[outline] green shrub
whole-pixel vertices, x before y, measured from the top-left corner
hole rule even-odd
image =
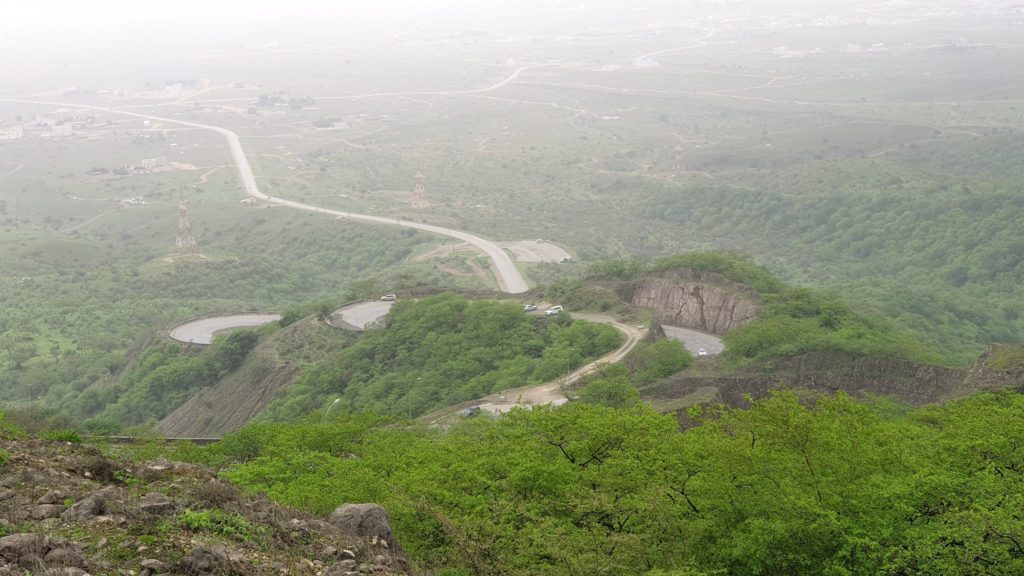
[[[179,518],[180,525],[194,532],[207,532],[247,542],[257,539],[266,530],[254,525],[242,516],[226,513],[219,509],[196,511],[186,509]]]
[[[674,374],[682,370],[692,364],[693,358],[681,343],[672,339],[661,339],[656,341],[642,343],[635,348],[627,362],[633,372],[633,381],[640,383],[649,383]]]
[[[9,453],[3,449],[1,447],[0,449],[0,466],[1,466],[5,465],[9,457]]]

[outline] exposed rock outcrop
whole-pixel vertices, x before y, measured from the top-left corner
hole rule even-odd
[[[722,403],[733,406],[746,406],[748,397],[760,398],[783,386],[831,393],[841,391],[854,395],[865,394],[892,397],[913,405],[920,405],[945,401],[961,396],[969,389],[965,382],[968,370],[918,363],[894,357],[857,357],[842,353],[811,353],[752,367],[745,372],[722,375],[710,375],[683,373],[641,388],[642,397],[656,403],[666,409],[679,408],[698,403]]]
[[[1024,386],[1024,344],[1009,345],[993,344],[988,347],[971,369],[966,380],[966,384],[971,391],[990,390],[1012,387]]]
[[[385,543],[390,547],[395,547],[395,541],[386,511],[377,504],[346,504],[334,510],[326,521],[348,535],[365,538],[376,539]]]
[[[663,279],[647,279],[638,282],[633,286],[628,297],[632,304],[653,310],[655,321],[659,323],[721,334],[750,322],[756,318],[758,308],[749,297],[723,287],[694,281]]]

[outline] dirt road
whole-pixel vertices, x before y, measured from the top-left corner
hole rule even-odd
[[[646,329],[623,324],[608,316],[598,314],[574,313],[573,318],[612,325],[626,336],[626,340],[619,348],[584,366],[579,368],[565,376],[544,384],[508,390],[454,406],[420,417],[420,421],[435,424],[456,416],[463,410],[475,406],[492,413],[505,413],[516,407],[531,408],[536,405],[547,404],[559,405],[567,401],[565,390],[577,381],[609,364],[621,361],[647,334]]]

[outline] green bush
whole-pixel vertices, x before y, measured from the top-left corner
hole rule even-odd
[[[693,363],[693,357],[679,341],[672,339],[665,338],[650,342],[644,342],[638,345],[631,353],[626,363],[631,367],[633,381],[639,383],[649,383],[679,372]]]
[[[1,466],[5,465],[10,455],[7,451],[1,448],[0,449],[0,466]]]
[[[263,535],[265,531],[262,527],[256,526],[243,517],[238,515],[226,513],[219,509],[196,511],[187,509],[180,514],[179,522],[181,526],[194,532],[206,532],[246,542],[252,541]]]

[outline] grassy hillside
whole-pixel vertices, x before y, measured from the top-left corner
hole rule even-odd
[[[1024,557],[1016,545],[1024,536],[1024,526],[1017,513],[1022,486],[1016,470],[1024,465],[1015,446],[1024,440],[1024,397],[1015,392],[986,393],[948,405],[912,410],[884,403],[860,403],[838,394],[804,406],[792,392],[779,392],[744,409],[715,410],[693,415],[700,425],[680,433],[675,420],[642,407],[615,410],[581,403],[464,422],[448,432],[397,428],[367,416],[317,416],[299,424],[256,424],[194,456],[226,468],[223,476],[250,490],[268,493],[273,499],[320,513],[344,501],[379,501],[387,505],[403,547],[423,566],[451,574],[547,574],[752,575],[765,573],[875,575],[954,573],[1012,575],[1024,570]]]

